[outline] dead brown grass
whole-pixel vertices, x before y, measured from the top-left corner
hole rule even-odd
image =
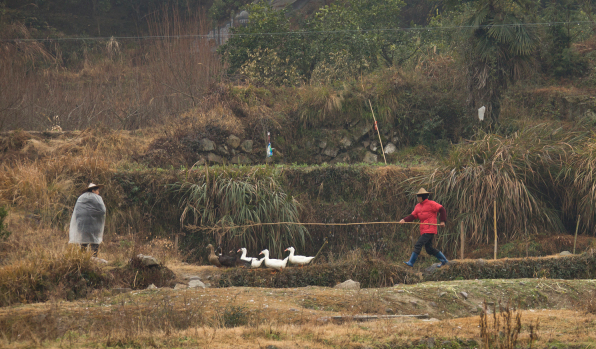
[[[105,296],[97,298],[95,308],[88,303],[58,303],[9,309],[0,309],[0,322],[7,324],[7,320],[13,319],[9,326],[4,328],[3,347],[18,348],[33,344],[51,348],[67,345],[75,346],[116,345],[142,347],[194,347],[237,348],[240,340],[243,348],[262,348],[269,345],[286,348],[325,348],[331,346],[346,348],[358,348],[363,346],[386,347],[411,347],[428,344],[430,340],[435,344],[477,347],[481,337],[477,316],[432,321],[403,319],[394,319],[360,323],[352,322],[337,324],[320,317],[321,312],[298,307],[298,311],[291,311],[283,300],[270,296],[268,292],[253,292],[249,290],[235,289],[220,293],[218,298],[210,290],[180,291],[169,294],[149,293],[145,292],[143,296],[124,295],[113,298]],[[596,329],[596,320],[594,316],[571,310],[532,310],[519,312],[523,324],[540,322],[539,339],[535,342],[538,347],[557,343],[580,346],[594,342],[590,334]],[[251,320],[247,325],[229,328],[223,325],[222,314],[215,311],[239,305],[247,301]],[[523,325],[519,328],[518,343],[528,347],[532,333],[529,327]],[[56,323],[62,323],[62,329],[57,331]],[[45,332],[38,330],[44,321]],[[147,303],[139,302],[143,298]],[[81,307],[87,307],[83,313]]]
[[[0,305],[5,306],[17,303],[23,303],[45,301],[54,296],[61,299],[75,299],[87,295],[88,290],[109,285],[110,277],[104,274],[98,265],[91,260],[91,254],[82,252],[78,246],[69,246],[61,253],[39,249],[32,251],[28,256],[10,264],[0,267],[0,295]]]

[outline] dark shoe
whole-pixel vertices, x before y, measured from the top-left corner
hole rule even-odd
[[[434,256],[442,263],[437,267],[441,267],[449,263],[449,262],[446,258],[442,253],[443,252],[439,252]]]
[[[417,259],[418,255],[417,253],[413,252],[409,261],[407,262],[403,262],[407,265],[411,267],[413,267],[413,266]]]

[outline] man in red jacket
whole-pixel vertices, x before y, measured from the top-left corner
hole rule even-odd
[[[415,208],[412,214],[399,221],[398,223],[411,222],[418,218],[421,223],[428,223],[437,224],[437,212],[440,216],[440,226],[444,228],[447,217],[446,211],[444,207],[436,202],[428,199],[430,192],[428,192],[422,187],[417,194],[418,203]],[[437,232],[437,225],[423,225],[420,225],[421,236],[420,237],[415,245],[414,250],[409,261],[404,263],[412,267],[421,251],[423,245],[427,253],[436,257],[441,263],[439,267],[448,263],[448,261],[444,255],[439,251],[432,247],[432,241]]]

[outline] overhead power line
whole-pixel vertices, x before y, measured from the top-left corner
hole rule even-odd
[[[515,24],[501,24],[474,26],[434,26],[418,27],[396,28],[364,29],[321,31],[301,31],[279,32],[236,33],[228,33],[224,35],[230,37],[263,36],[316,35],[330,34],[351,33],[376,32],[426,31],[448,30],[461,29],[477,29],[495,27],[539,27],[563,25],[572,24],[572,25],[591,24],[596,24],[592,21],[567,21],[565,22],[543,22]],[[214,34],[189,34],[187,35],[167,35],[137,36],[121,36],[99,37],[61,37],[47,38],[25,39],[0,39],[0,42],[33,42],[56,41],[75,41],[94,40],[98,41],[107,40],[141,40],[164,39],[206,38],[213,38]]]

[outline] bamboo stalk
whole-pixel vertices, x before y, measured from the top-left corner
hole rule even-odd
[[[460,259],[464,259],[464,245],[465,241],[464,230],[464,225],[462,220],[460,224],[461,232],[460,236],[461,238],[461,244]]]
[[[179,234],[175,234],[174,249],[176,253],[177,254],[178,254],[179,244]]]
[[[385,164],[387,164],[386,158],[385,156],[384,149],[381,138],[379,129],[377,123],[373,108],[369,98],[368,103],[369,101],[369,103],[375,124],[379,139]]]
[[[496,199],[494,202],[494,258],[496,261],[497,257],[497,214]]]
[[[576,252],[576,246],[578,231],[580,220],[581,215],[578,215],[576,227],[574,242],[573,253],[574,255]]]

